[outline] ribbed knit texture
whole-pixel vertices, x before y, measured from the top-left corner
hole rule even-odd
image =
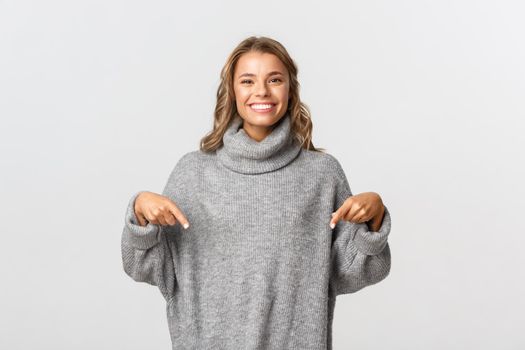
[[[345,173],[336,158],[326,153],[307,151],[293,142],[290,132],[290,116],[286,114],[267,137],[260,142],[251,139],[242,128],[242,120],[238,117],[233,120],[223,138],[224,146],[211,154],[196,150],[183,155],[175,166],[162,193],[176,203],[191,224],[187,231],[178,223],[173,226],[161,226],[148,223],[145,227],[139,226],[134,210],[136,192],[131,198],[126,212],[122,238],[122,258],[124,270],[133,280],[157,286],[165,299],[168,325],[174,349],[281,350],[332,350],[332,325],[336,296],[354,292],[383,280],[389,274],[391,263],[390,250],[387,240],[391,225],[390,213],[386,207],[382,225],[377,232],[370,232],[366,224],[357,224],[341,220],[332,231],[329,225],[332,214],[352,194]]]

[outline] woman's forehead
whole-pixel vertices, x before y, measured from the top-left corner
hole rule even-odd
[[[257,75],[265,75],[276,74],[277,71],[282,74],[286,74],[287,70],[285,66],[279,58],[273,54],[267,53],[250,52],[242,55],[239,59],[235,67],[235,72],[237,76],[248,74]]]

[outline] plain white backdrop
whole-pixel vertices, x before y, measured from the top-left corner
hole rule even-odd
[[[338,297],[334,316],[334,349],[525,349],[525,262],[524,185],[525,49],[523,42],[525,5],[518,1],[365,1],[358,2],[280,1],[253,2],[240,1],[45,1],[1,0],[0,5],[1,234],[0,345],[1,349],[171,349],[163,297],[155,287],[132,281],[122,269],[120,241],[127,201],[136,190],[161,191],[173,166],[184,153],[197,149],[201,138],[210,130],[220,70],[232,49],[249,35],[273,37],[284,45],[298,65],[302,99],[312,110],[314,146],[325,148],[341,161],[354,194],[369,191],[379,192],[392,214],[391,248],[393,268],[386,280],[355,293]]]

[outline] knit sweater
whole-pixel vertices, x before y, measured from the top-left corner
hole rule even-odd
[[[135,199],[142,191],[134,193],[127,208],[121,243],[123,270],[135,281],[156,285],[165,299],[168,325],[173,349],[285,350],[332,350],[332,325],[336,296],[354,292],[383,280],[389,274],[391,262],[390,250],[387,241],[391,225],[390,214],[386,206],[381,228],[376,232],[370,231],[365,223],[357,224],[341,219],[333,230],[329,225],[332,215],[352,193],[341,165],[333,155],[303,149],[292,138],[289,113],[284,115],[269,135],[259,142],[248,136],[242,127],[242,120],[238,115],[233,119],[223,137],[223,146],[214,152],[191,151],[180,158],[171,172],[162,194],[176,203],[191,225],[185,230],[180,223],[170,226],[150,224],[139,226],[134,210]]]

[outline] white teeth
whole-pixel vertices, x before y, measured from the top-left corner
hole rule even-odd
[[[268,104],[254,104],[250,106],[254,109],[267,109],[272,107],[274,105]]]

